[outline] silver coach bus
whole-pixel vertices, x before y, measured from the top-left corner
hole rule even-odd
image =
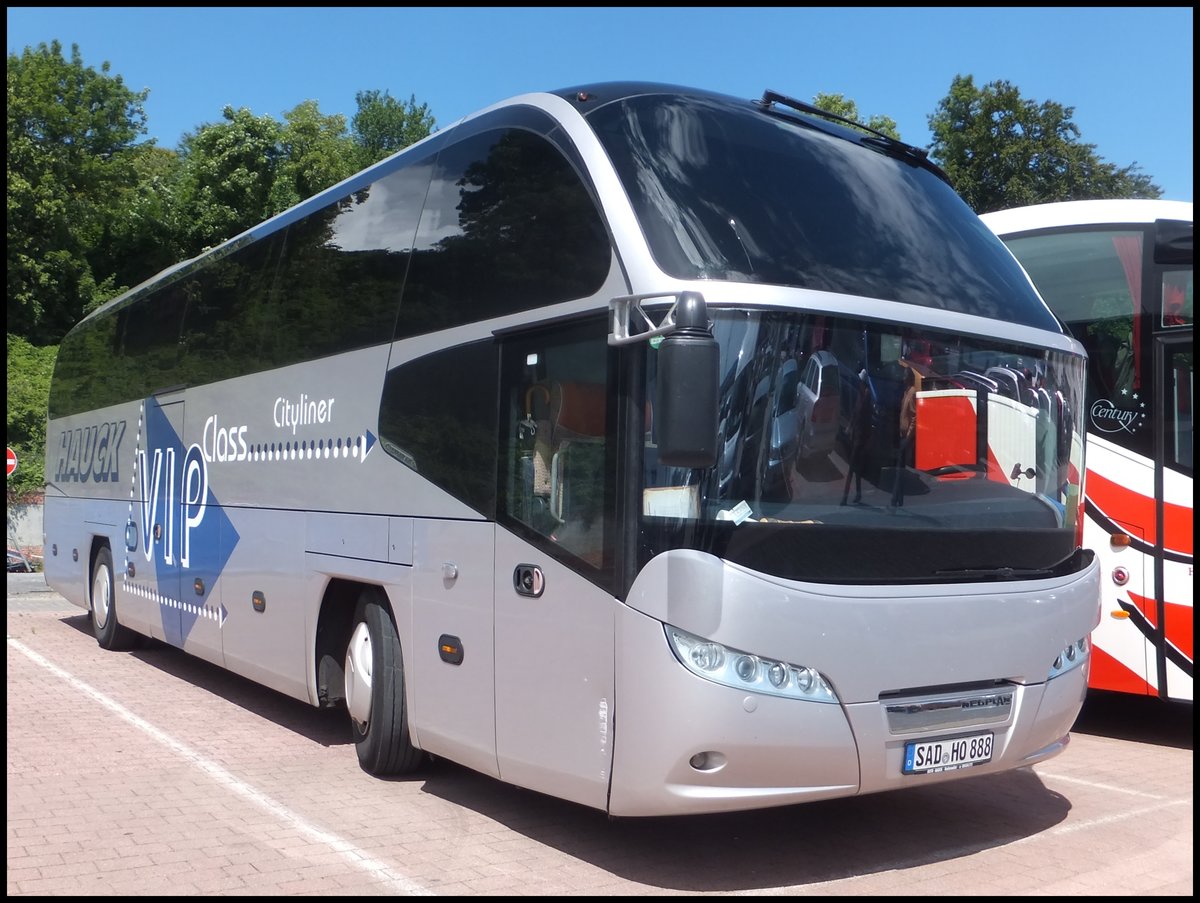
[[[212,250],[157,275],[85,318],[62,341],[51,391],[45,514],[46,579],[89,613],[100,646],[123,650],[150,636],[315,706],[344,706],[363,769],[377,775],[411,772],[435,754],[505,781],[620,816],[702,813],[775,806],[935,783],[1030,765],[1063,751],[1083,699],[1099,605],[1098,567],[1080,542],[1085,354],[1043,303],[1014,259],[919,150],[773,92],[748,100],[666,85],[609,83],[515,97],[468,117]]]

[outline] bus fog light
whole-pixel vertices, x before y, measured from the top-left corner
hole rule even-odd
[[[803,668],[796,671],[796,686],[804,693],[810,692],[814,684],[814,673],[811,669]]]
[[[772,686],[778,689],[786,686],[788,679],[789,669],[783,664],[779,662],[769,662],[767,669],[767,676]]]
[[[691,757],[688,764],[697,771],[712,772],[720,770],[726,763],[726,757],[722,753],[714,751],[706,751],[695,754]]]
[[[707,671],[714,671],[723,667],[725,659],[723,648],[719,644],[709,643],[701,643],[691,649],[691,658],[698,668]]]
[[[737,675],[741,680],[749,683],[757,680],[758,670],[758,660],[753,656],[747,655],[743,655],[738,657],[735,663],[735,670]]]

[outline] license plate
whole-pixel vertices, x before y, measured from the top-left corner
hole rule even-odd
[[[954,770],[988,762],[992,757],[994,738],[992,731],[953,738],[906,743],[902,774],[916,774]]]

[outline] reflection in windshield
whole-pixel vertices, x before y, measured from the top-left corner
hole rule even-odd
[[[1055,566],[1072,553],[1082,454],[1076,414],[1081,408],[1082,361],[1068,355],[900,326],[872,326],[822,315],[729,310],[713,312],[714,334],[721,346],[718,463],[706,471],[657,466],[652,434],[645,447],[644,532],[652,554],[659,531],[688,534],[685,543],[726,554],[747,529],[772,527],[775,534],[803,534],[805,543],[783,566],[787,576],[856,581],[873,572],[881,579],[909,579],[998,567],[1040,569]],[[850,560],[844,551],[814,561],[813,551],[832,539],[832,530],[844,541],[861,542],[873,565]],[[921,544],[937,543],[938,555],[919,548],[902,563],[900,551],[915,544],[919,533]]]
[[[685,279],[713,279],[791,286],[888,300],[988,317],[1058,331],[1057,323],[997,239],[938,175],[883,152],[868,143],[840,137],[784,117],[769,115],[753,104],[740,107],[694,97],[641,95],[599,107],[587,118],[608,154],[631,200],[656,262],[668,274]]]

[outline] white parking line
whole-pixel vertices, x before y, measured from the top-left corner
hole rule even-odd
[[[1149,793],[1132,788],[1095,782],[1053,773],[1038,771],[1038,777],[1070,783],[1110,792],[1115,792],[1157,800],[1165,799],[1160,795]]]
[[[118,716],[205,773],[218,783],[268,812],[309,839],[322,844],[338,854],[351,865],[387,883],[400,894],[428,896],[434,895],[432,891],[396,872],[391,866],[373,859],[353,844],[312,824],[253,787],[240,780],[219,765],[209,760],[172,736],[154,726],[78,678],[49,661],[17,640],[8,637],[8,645]]]

